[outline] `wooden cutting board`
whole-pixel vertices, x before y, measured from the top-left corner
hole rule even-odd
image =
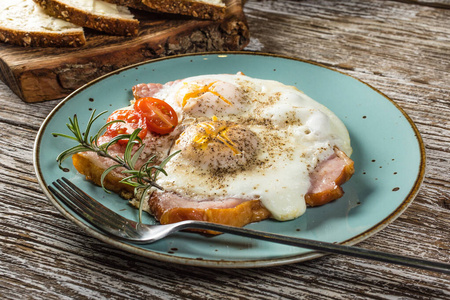
[[[249,32],[242,6],[241,0],[228,0],[226,17],[222,22],[195,19],[167,14],[155,14],[147,12],[132,10],[141,23],[138,37],[125,37],[113,36],[86,29],[85,33],[87,41],[85,46],[78,48],[28,48],[4,44],[0,44],[0,79],[4,82],[22,99],[27,102],[37,102],[62,98],[84,84],[100,76],[117,69],[136,63],[158,57],[178,54],[211,51],[226,51],[243,49],[249,43]]]

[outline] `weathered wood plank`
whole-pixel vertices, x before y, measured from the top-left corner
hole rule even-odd
[[[274,299],[383,299],[390,298],[413,299],[450,299],[450,276],[335,255],[303,263],[262,269],[206,269],[163,263],[123,252],[88,236],[60,215],[48,202],[38,186],[32,165],[32,148],[37,130],[44,119],[58,101],[30,104],[23,102],[0,82],[0,297],[8,299],[24,298],[45,299],[180,299]],[[449,61],[450,45],[449,11],[427,3],[439,1],[421,1],[427,5],[394,1],[267,1],[247,1],[245,9],[252,37],[248,50],[258,50],[293,56],[330,66],[369,83],[398,103],[415,122],[424,140],[427,152],[427,169],[425,181],[415,201],[398,219],[382,231],[360,244],[361,247],[450,262],[450,65]]]

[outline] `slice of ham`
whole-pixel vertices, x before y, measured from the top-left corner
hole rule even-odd
[[[270,212],[263,206],[259,200],[255,200],[231,198],[220,200],[210,200],[198,201],[170,192],[158,192],[152,194],[149,200],[150,211],[161,224],[165,224],[177,222],[184,220],[198,220],[219,223],[234,226],[243,226],[252,222],[264,220],[270,217]],[[305,197],[306,203],[310,206],[319,206],[342,197],[343,193],[341,185],[351,178],[354,172],[354,162],[343,152],[336,148],[335,151],[327,160],[320,163],[310,175],[311,187]]]
[[[181,80],[174,80],[176,81],[171,81],[164,84],[154,83],[144,83],[138,84],[132,87],[132,91],[133,95],[136,100],[142,98],[148,97],[152,97],[165,87],[170,86],[180,81]]]
[[[343,152],[337,148],[334,149],[334,154],[324,161],[319,164],[310,175],[311,186],[304,198],[308,206],[319,206],[330,202],[343,196],[344,193],[341,185],[350,179],[354,172],[354,162]]]
[[[152,83],[144,84],[146,83],[142,83],[134,86],[132,88],[133,95],[136,100],[142,98],[148,97],[152,97],[160,90],[164,87],[162,84],[156,83]]]
[[[263,220],[270,217],[270,212],[264,208],[259,200],[238,199],[232,198],[217,200],[196,201],[170,192],[154,192],[149,200],[150,211],[161,224],[166,224],[173,223],[185,220],[197,220],[230,225],[241,227],[249,223]]]

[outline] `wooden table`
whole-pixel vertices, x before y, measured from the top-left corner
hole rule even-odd
[[[22,101],[0,81],[0,298],[55,299],[179,299],[282,299],[378,299],[382,298],[421,299],[450,299],[450,277],[446,275],[336,255],[296,264],[258,269],[209,269],[164,263],[136,256],[116,249],[85,234],[60,214],[50,203],[41,191],[34,173],[32,158],[34,138],[44,118],[59,101],[28,104]],[[247,1],[245,9],[251,33],[251,42],[247,49],[293,56],[326,65],[356,77],[370,84],[397,102],[415,122],[424,140],[427,153],[427,170],[425,180],[416,199],[403,215],[381,232],[359,244],[361,247],[450,262],[450,0],[384,1],[361,0],[339,1],[267,1]]]

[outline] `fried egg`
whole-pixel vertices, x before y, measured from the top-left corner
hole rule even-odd
[[[290,220],[298,217],[304,213],[306,208],[305,195],[311,185],[309,175],[319,163],[332,155],[336,146],[350,157],[352,150],[348,132],[344,124],[326,107],[315,101],[293,86],[288,86],[276,81],[257,79],[239,73],[234,75],[230,74],[205,75],[187,78],[163,87],[154,97],[164,100],[174,108],[184,129],[173,144],[171,151],[181,150],[180,154],[172,158],[165,168],[167,176],[161,175],[158,182],[166,191],[181,194],[199,201],[235,198],[244,199],[259,199],[275,219],[282,221]]]

